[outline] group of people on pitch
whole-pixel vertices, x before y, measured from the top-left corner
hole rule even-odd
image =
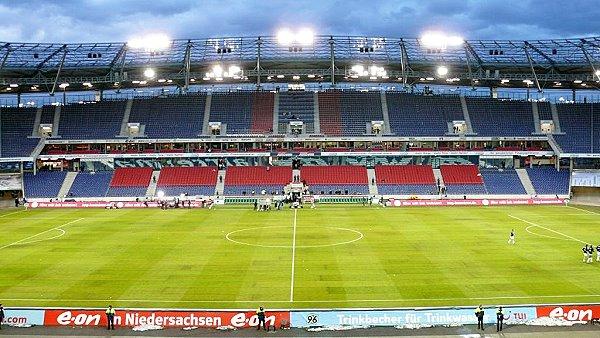
[[[592,263],[593,261],[593,257],[594,249],[593,245],[589,244],[587,244],[582,248],[583,258],[583,262],[586,263]],[[596,260],[596,261],[600,261],[600,244],[598,244],[595,250],[597,255]]]

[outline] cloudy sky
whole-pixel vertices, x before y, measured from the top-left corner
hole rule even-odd
[[[281,27],[310,27],[318,34],[378,35],[393,37],[417,37],[425,30],[444,30],[459,34],[468,39],[526,39],[580,37],[600,35],[600,6],[597,0],[423,0],[295,0],[228,0],[214,1],[170,0],[1,0],[0,8],[0,41],[41,42],[103,42],[126,41],[140,33],[163,32],[174,38],[196,38],[225,36],[272,35]]]

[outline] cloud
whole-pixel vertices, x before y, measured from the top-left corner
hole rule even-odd
[[[470,39],[527,39],[576,37],[600,35],[600,27],[597,23],[600,10],[595,1],[499,0],[470,0],[466,1],[424,0],[372,0],[367,2],[356,0],[258,0],[202,1],[180,0],[175,1],[109,0],[65,0],[54,2],[42,0],[8,0],[0,4],[0,27],[3,41],[34,42],[104,42],[125,41],[138,34],[151,31],[165,32],[174,38],[197,38],[225,36],[273,35],[279,27],[311,27],[319,34],[352,35],[367,35],[397,37],[418,37],[424,30],[435,29],[448,30]]]

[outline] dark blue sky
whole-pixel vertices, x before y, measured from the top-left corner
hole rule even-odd
[[[600,5],[598,1],[584,0],[473,0],[465,1],[419,0],[395,1],[373,0],[315,0],[311,1],[265,0],[200,1],[182,0],[163,1],[157,0],[3,0],[0,4],[0,41],[46,42],[92,42],[125,41],[131,37],[144,32],[164,32],[174,38],[194,38],[226,36],[273,35],[281,27],[311,27],[317,34],[366,35],[396,37],[419,37],[422,31],[435,29],[451,31],[468,39],[526,39],[595,36],[600,35]]]

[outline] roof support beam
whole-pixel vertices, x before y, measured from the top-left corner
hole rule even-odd
[[[532,72],[538,92],[543,92],[543,91],[539,83],[538,77],[535,71],[533,63],[533,59],[531,57],[527,48],[527,46],[526,44],[523,48],[529,62],[530,68]]]
[[[331,71],[331,84],[335,89],[335,57],[334,40],[332,35],[329,40],[330,50]]]
[[[586,59],[591,67],[593,76],[597,78],[598,81],[600,81],[600,72],[598,72],[594,65],[594,63],[592,57],[588,52],[584,45],[582,44],[580,47],[582,50]]]
[[[464,45],[466,50],[476,61],[479,67],[479,68],[483,69],[483,61],[475,51],[471,45],[466,41],[464,41]]]
[[[188,40],[185,51],[184,58],[184,92],[187,92],[189,88],[190,77],[191,57],[191,52],[192,44],[191,40]]]
[[[260,89],[261,85],[261,64],[260,66],[261,58],[261,47],[263,42],[261,38],[260,35],[257,39],[257,55],[256,66],[257,74],[256,85],[257,89]]]
[[[109,71],[112,71],[113,69],[117,64],[120,59],[123,58],[126,53],[127,48],[127,44],[123,44],[122,46],[117,53],[110,63],[109,66]]]
[[[52,53],[36,66],[37,71],[40,71],[45,64],[50,60],[61,52],[67,50],[67,44],[63,45]]]
[[[401,54],[400,52],[401,64],[401,71],[403,84],[406,88],[407,84],[407,78],[406,74],[408,67],[409,69],[408,62],[408,55],[406,49],[405,43],[404,43],[403,39],[401,39],[400,44]]]
[[[524,41],[525,45],[530,48],[545,59],[550,63],[552,68],[556,70],[558,70],[558,69],[554,60],[549,57],[544,53],[536,47],[531,44],[527,41]]]
[[[57,73],[50,92],[50,96],[53,96],[55,92],[56,87],[61,71],[65,61],[68,50],[65,44],[65,46],[62,58],[58,68]]]

